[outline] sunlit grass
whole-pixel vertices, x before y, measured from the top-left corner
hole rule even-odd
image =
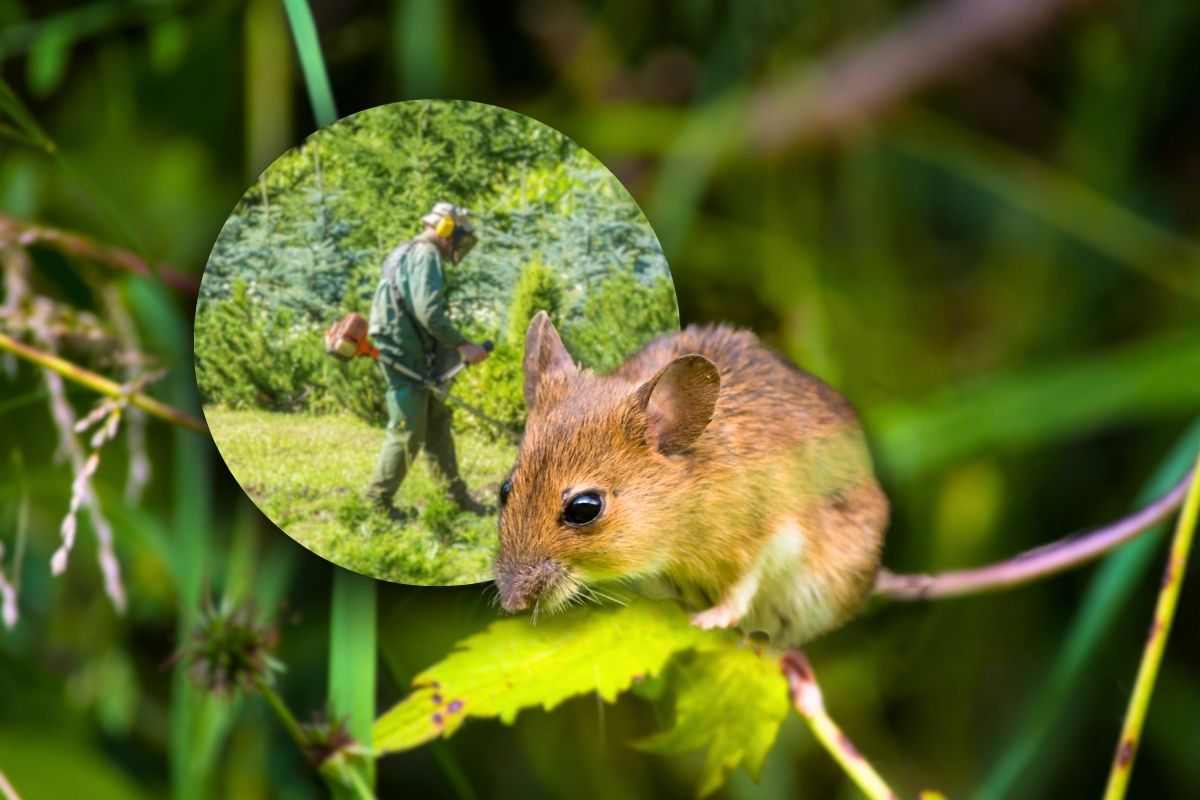
[[[460,511],[445,495],[445,486],[436,479],[423,455],[414,466],[397,495],[396,506],[413,514],[412,521],[396,522],[373,510],[363,496],[385,433],[351,416],[316,416],[207,407],[204,413],[227,466],[256,505],[292,538],[319,555],[342,566],[370,576],[398,582],[439,585],[472,583],[490,579],[490,564],[496,543],[495,516],[480,516]],[[515,448],[505,443],[495,443],[468,431],[455,434],[462,474],[476,496],[488,503],[515,456]]]

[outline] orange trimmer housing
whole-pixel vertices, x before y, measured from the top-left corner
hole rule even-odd
[[[357,357],[368,357],[378,360],[379,350],[371,344],[368,335],[368,321],[359,313],[350,313],[334,323],[324,334],[326,353],[340,360],[349,361]]]

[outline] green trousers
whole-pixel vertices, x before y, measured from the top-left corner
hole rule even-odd
[[[427,388],[381,363],[380,367],[387,382],[386,401],[388,420],[385,439],[367,493],[368,499],[381,504],[391,503],[410,466],[423,448],[432,458],[434,470],[448,482],[452,497],[467,496],[466,487],[459,474],[455,446],[451,431],[451,411],[444,401]]]

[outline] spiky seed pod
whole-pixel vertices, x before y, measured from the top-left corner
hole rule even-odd
[[[283,665],[272,655],[278,639],[275,629],[255,623],[253,609],[223,601],[218,606],[207,600],[202,610],[200,618],[187,640],[171,659],[184,664],[191,679],[198,685],[215,694],[224,695],[239,689],[248,691],[272,685],[275,674],[283,672]]]

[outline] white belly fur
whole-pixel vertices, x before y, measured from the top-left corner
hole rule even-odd
[[[805,565],[806,535],[795,520],[789,519],[777,526],[752,568],[753,580],[740,580],[737,589],[744,591],[750,588],[747,584],[754,583],[753,590],[747,600],[747,612],[737,627],[749,634],[759,632],[766,634],[773,644],[780,646],[800,645],[828,629],[836,622],[834,612],[828,601],[825,588],[813,571]]]
[[[749,570],[710,609],[694,589],[679,586],[655,576],[638,579],[635,584],[639,593],[646,597],[678,599],[694,609],[702,609],[691,620],[701,628],[735,627],[747,634],[762,632],[777,647],[799,646],[831,628],[837,621],[824,587],[806,562],[807,536],[795,520],[789,519],[779,524]]]

